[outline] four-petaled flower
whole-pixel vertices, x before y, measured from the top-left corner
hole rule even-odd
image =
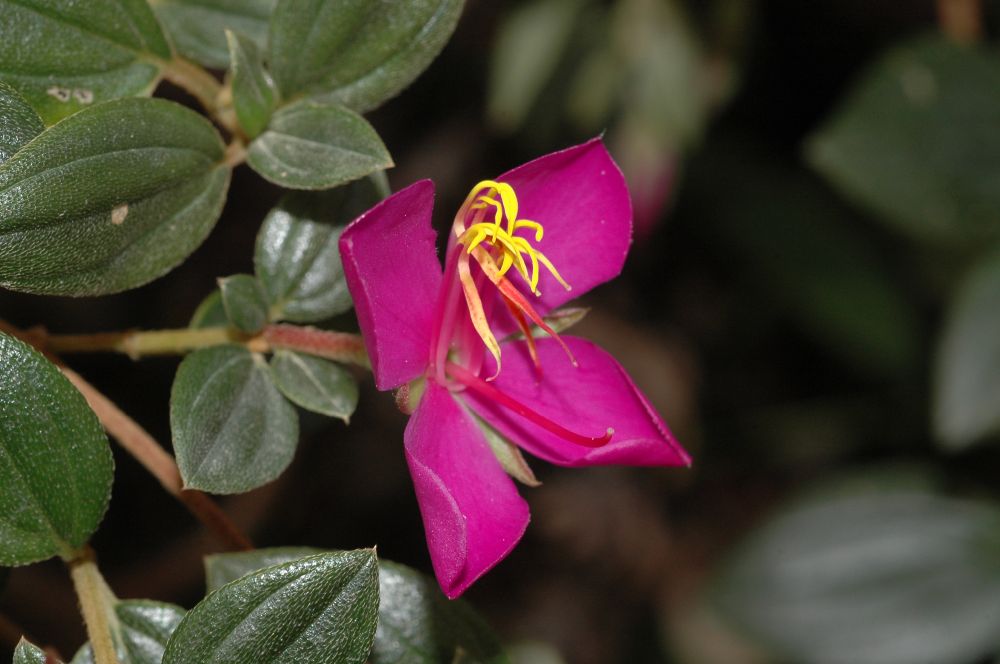
[[[500,461],[509,468],[522,460],[513,447],[498,455],[494,450],[505,438],[533,455],[559,465],[685,465],[691,462],[656,412],[614,358],[587,340],[555,334],[543,317],[559,305],[620,274],[632,235],[631,203],[622,174],[598,138],[587,143],[538,158],[495,179],[476,184],[454,220],[442,271],[431,226],[434,189],[431,180],[420,181],[394,194],[354,221],[339,239],[344,268],[379,390],[395,389],[412,414],[404,435],[405,451],[424,524],[434,570],[444,592],[453,599],[507,555],[522,536],[529,520],[529,510]]]

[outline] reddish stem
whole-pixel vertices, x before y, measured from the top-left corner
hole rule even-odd
[[[370,368],[370,362],[361,335],[323,330],[313,327],[282,324],[274,324],[266,326],[261,335],[270,348],[293,350],[341,362],[348,362]]]

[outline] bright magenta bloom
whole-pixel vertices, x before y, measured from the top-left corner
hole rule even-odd
[[[444,592],[453,599],[507,555],[522,536],[529,520],[529,509],[491,449],[481,426],[482,420],[527,452],[559,465],[688,465],[690,460],[651,405],[612,356],[584,339],[553,334],[532,339],[532,323],[547,330],[543,315],[620,273],[632,236],[632,207],[622,174],[598,138],[585,144],[549,154],[476,186],[455,218],[442,271],[431,226],[434,186],[426,179],[394,194],[354,221],[339,239],[344,268],[379,390],[406,387],[406,394],[421,394],[404,435],[405,450],[422,516],[435,573]]]

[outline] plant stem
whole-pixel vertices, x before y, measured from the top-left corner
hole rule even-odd
[[[60,366],[62,372],[84,396],[106,430],[159,481],[165,490],[183,503],[195,517],[218,536],[230,550],[253,550],[253,544],[229,518],[214,501],[200,491],[184,489],[182,479],[175,461],[158,443],[152,436],[81,376],[68,367]]]
[[[56,353],[95,352],[120,352],[134,359],[145,356],[184,354],[193,350],[228,343],[242,344],[252,351],[264,353],[279,349],[293,350],[333,360],[370,368],[370,363],[361,337],[356,334],[323,330],[314,327],[283,324],[267,325],[257,336],[249,336],[227,327],[120,332],[72,335],[47,335],[42,343],[46,349]]]
[[[77,556],[67,562],[72,580],[79,600],[94,658],[95,664],[119,664],[112,637],[112,628],[117,619],[114,613],[114,599],[98,569],[92,549],[87,546]]]
[[[938,21],[944,34],[957,43],[966,44],[976,43],[982,40],[983,32],[982,0],[937,0]]]
[[[176,55],[173,59],[158,62],[164,79],[182,88],[194,96],[211,117],[230,133],[236,136],[243,136],[231,104],[231,95],[227,92],[228,88],[220,83],[212,74],[197,64]]]
[[[205,109],[214,114],[219,108],[218,100],[223,87],[221,83],[209,72],[198,65],[179,56],[175,56],[173,59],[160,62],[162,74],[165,79],[184,89],[194,96]]]
[[[93,352],[109,351],[123,353],[134,359],[144,356],[182,354],[200,348],[227,343],[243,343],[247,341],[247,337],[230,328],[224,327],[186,328],[170,330],[146,331],[133,331],[106,333],[62,335],[47,335],[45,342],[46,349],[56,353]]]
[[[271,349],[282,349],[293,350],[316,356],[341,362],[348,362],[370,369],[371,365],[361,335],[334,331],[323,330],[310,326],[300,326],[284,324],[272,324],[264,328],[261,336]]]

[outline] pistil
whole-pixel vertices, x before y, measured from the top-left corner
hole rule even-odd
[[[584,447],[595,448],[605,445],[611,440],[614,432],[613,428],[608,427],[602,436],[593,437],[580,434],[567,429],[516,400],[458,364],[448,362],[447,367],[447,374],[461,385],[498,404],[514,412],[540,427],[567,441]]]

